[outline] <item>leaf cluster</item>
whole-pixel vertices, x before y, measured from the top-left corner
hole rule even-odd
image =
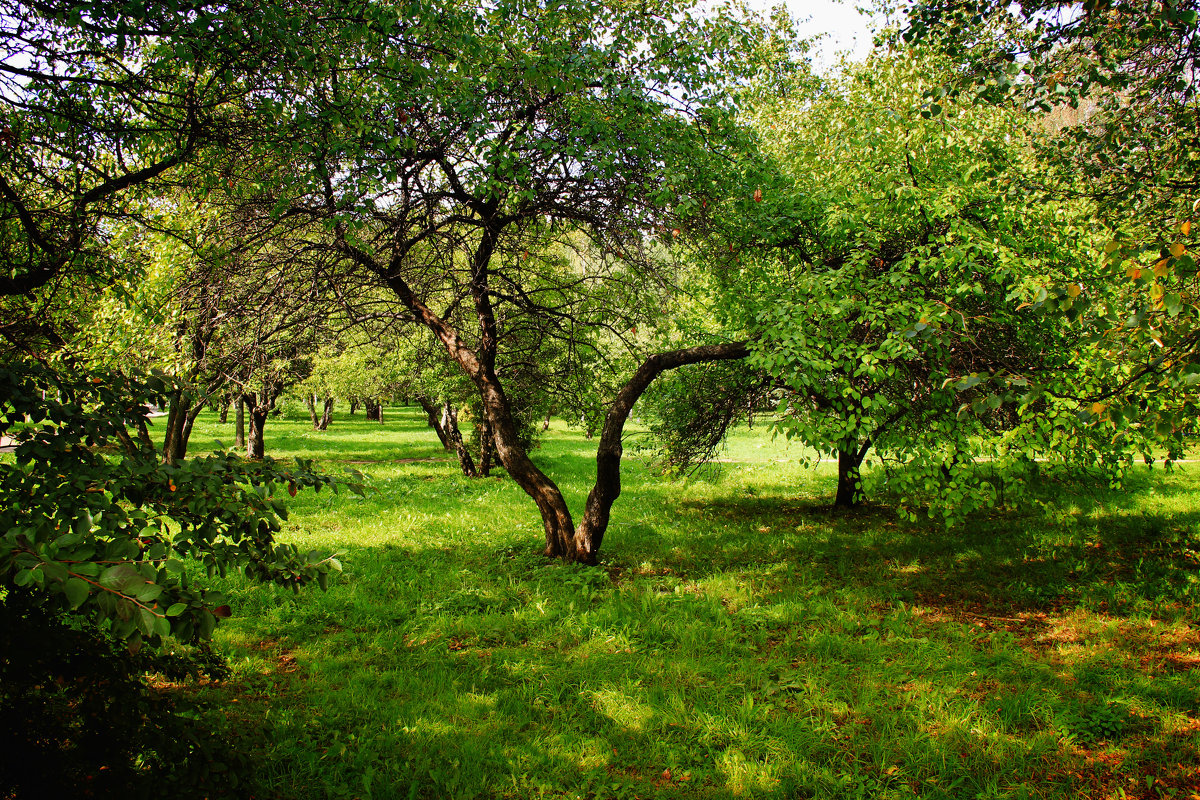
[[[27,587],[58,612],[78,614],[134,646],[144,641],[157,645],[168,635],[187,641],[210,638],[219,618],[231,613],[222,595],[205,589],[186,564],[193,560],[211,575],[236,569],[255,579],[295,588],[313,581],[322,585],[341,567],[336,559],[275,542],[274,537],[288,513],[279,493],[293,494],[301,487],[338,489],[338,482],[314,472],[311,463],[300,461],[291,469],[272,461],[249,462],[223,451],[177,464],[161,464],[155,451],[129,434],[147,423],[148,401],[161,401],[172,388],[165,376],[130,377],[57,365],[54,370],[35,362],[6,363],[0,373],[3,418],[0,428],[18,441],[14,463],[0,464],[0,492],[4,499],[0,513],[0,574],[6,587]]]

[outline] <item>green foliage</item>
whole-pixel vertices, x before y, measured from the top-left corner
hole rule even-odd
[[[310,463],[301,461],[291,470],[271,461],[247,462],[225,451],[173,465],[161,463],[154,449],[133,440],[126,428],[147,423],[147,400],[161,400],[172,388],[163,377],[138,378],[28,362],[6,363],[0,371],[0,429],[18,439],[14,462],[0,463],[0,585],[34,592],[47,607],[65,616],[79,616],[132,645],[145,641],[158,646],[169,635],[185,641],[209,638],[219,619],[231,613],[222,594],[208,590],[188,573],[187,560],[197,560],[211,576],[234,568],[251,578],[296,588],[313,581],[325,584],[330,573],[341,568],[336,559],[274,542],[287,508],[277,495],[285,489],[293,495],[300,487],[337,487],[333,480],[314,472]]]
[[[758,194],[731,201],[731,212],[746,221],[734,265],[717,273],[730,321],[756,334],[752,364],[792,390],[782,405],[784,432],[827,454],[859,460],[872,451],[889,465],[904,465],[885,474],[909,515],[922,507],[957,522],[976,509],[1024,498],[1030,460],[1042,457],[1118,470],[1153,431],[1134,424],[1121,440],[1089,426],[1093,415],[1061,385],[1096,367],[1098,360],[1077,323],[1088,309],[1073,305],[1088,269],[1087,249],[1094,241],[1086,203],[1029,204],[1023,176],[1036,172],[1028,115],[989,106],[972,107],[947,100],[936,118],[924,106],[926,93],[950,67],[947,62],[901,54],[876,57],[847,71],[807,102],[787,94],[760,101],[752,120],[774,162],[749,167]],[[1061,314],[1046,315],[1022,300],[1037,286],[1037,303],[1057,302]],[[1046,286],[1071,282],[1076,288],[1051,298]]]
[[[1086,325],[1085,355],[1068,373],[1047,378],[1052,391],[1077,398],[1084,416],[1121,438],[1137,428],[1171,446],[1174,433],[1194,424],[1200,336],[1195,243],[1190,231],[1196,214],[1197,88],[1193,76],[1200,54],[1196,3],[1106,2],[1075,5],[1050,0],[1015,5],[984,0],[948,4],[936,1],[914,5],[903,39],[947,55],[959,67],[926,92],[931,116],[941,115],[944,97],[1009,106],[1015,101],[1047,113],[1038,120],[1043,131],[1036,144],[1042,172],[1022,178],[1032,199],[1043,203],[1083,197],[1093,200],[1096,242],[1087,254],[1090,267],[1078,281],[1048,278],[1022,292],[1022,298],[1043,314],[1077,317]]]
[[[722,445],[731,426],[744,419],[751,419],[771,398],[771,381],[760,371],[741,361],[727,361],[682,368],[658,379],[642,399],[638,409],[648,417],[652,440],[669,466],[684,470],[693,469],[711,460]]]

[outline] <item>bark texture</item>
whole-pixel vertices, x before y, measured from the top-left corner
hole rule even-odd
[[[265,422],[275,405],[276,393],[270,389],[266,389],[260,392],[245,394],[244,398],[248,413],[249,423],[248,435],[246,441],[246,457],[255,460],[261,460],[265,454],[265,441],[264,434]]]
[[[421,396],[416,399],[426,415],[427,423],[435,432],[444,450],[452,450],[453,446],[449,440],[445,432],[441,422],[441,410],[438,405],[425,396]]]
[[[334,398],[310,394],[305,394],[305,402],[310,415],[310,420],[314,430],[319,431],[327,430],[331,421],[334,404]],[[318,413],[318,403],[321,403],[321,411]]]
[[[466,477],[478,477],[478,471],[468,448],[462,437],[458,422],[458,410],[447,400],[442,407],[441,426],[445,439],[457,455],[461,470]]]

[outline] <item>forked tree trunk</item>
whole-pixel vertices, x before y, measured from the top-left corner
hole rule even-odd
[[[331,397],[324,398],[324,405],[318,430],[327,430],[332,421],[332,415],[335,403],[335,398]]]
[[[319,430],[320,421],[315,407],[316,397],[312,394],[306,393],[304,397],[306,406],[308,410],[313,430]]]
[[[382,402],[374,399],[366,399],[364,403],[367,421],[377,421],[383,423],[383,419]]]
[[[180,389],[172,396],[169,407],[166,428],[164,434],[163,463],[177,464],[185,458],[191,433],[196,419],[206,405],[203,399],[197,402]]]
[[[349,415],[352,416],[355,414],[359,406],[359,401],[355,398],[351,398],[349,401]]]
[[[172,394],[169,402],[162,451],[162,461],[166,464],[176,464],[184,458],[186,447],[184,432],[186,424],[187,414],[193,400],[180,388]]]
[[[186,456],[187,449],[195,422],[199,415],[206,405],[205,401],[202,400],[194,405],[187,413],[182,434],[181,457]]]
[[[395,270],[377,261],[339,234],[339,244],[346,255],[377,273],[418,321],[427,327],[446,348],[449,355],[459,365],[479,389],[486,421],[491,425],[497,458],[514,481],[532,498],[543,520],[547,555],[584,563],[595,563],[612,505],[620,493],[621,438],[626,417],[634,402],[660,372],[687,364],[746,357],[749,351],[744,342],[705,346],[659,354],[647,359],[618,395],[607,416],[597,455],[597,479],[586,505],[584,517],[577,531],[560,489],[531,460],[523,445],[507,398],[495,369],[498,333],[487,282],[487,267],[499,235],[498,229],[485,228],[473,254],[471,290],[481,331],[478,351],[468,346],[453,327],[429,308]]]

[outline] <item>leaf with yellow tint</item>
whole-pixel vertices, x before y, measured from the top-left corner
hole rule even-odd
[[[1185,244],[1177,241],[1171,245],[1170,250],[1171,255],[1177,258],[1183,255],[1186,250]]]
[[[1154,274],[1158,277],[1165,277],[1168,272],[1169,259],[1163,258],[1154,265]]]
[[[1081,285],[1076,283],[1072,283],[1067,288],[1067,293],[1071,298],[1078,297],[1081,292]]]
[[[1105,411],[1106,405],[1100,402],[1094,402],[1091,407],[1090,412],[1095,416],[1099,416]]]
[[[1180,228],[1181,233],[1185,236],[1189,235],[1190,233],[1192,223],[1190,220],[1183,222]]]

